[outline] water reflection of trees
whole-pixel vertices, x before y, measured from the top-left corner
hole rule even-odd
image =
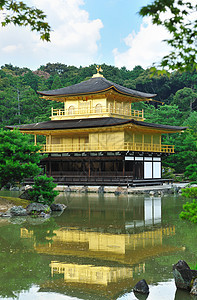
[[[43,279],[48,277],[47,265],[48,263],[44,262],[40,256],[35,252],[33,248],[33,244],[31,239],[20,239],[20,225],[8,225],[8,226],[0,227],[0,247],[1,251],[0,256],[0,293],[1,297],[17,298],[19,294],[22,290],[27,290],[34,284],[39,284]]]
[[[46,220],[45,221],[45,222],[40,224],[34,225],[31,224],[26,222],[23,226],[23,228],[26,228],[31,234],[32,239],[38,244],[46,244],[51,243],[53,242],[53,238],[56,234],[54,231],[58,229],[59,227],[55,221],[54,218],[50,218]]]

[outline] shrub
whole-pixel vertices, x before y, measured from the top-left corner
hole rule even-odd
[[[194,202],[189,203],[191,202],[185,202],[187,203],[183,205],[183,209],[186,211],[182,211],[179,216],[180,216],[181,219],[185,219],[190,221],[194,223],[197,223],[197,202],[194,198],[193,201]]]
[[[33,202],[36,202],[49,205],[49,206],[54,202],[55,198],[59,193],[59,192],[54,190],[54,189],[56,186],[56,185],[53,181],[53,177],[48,177],[45,175],[41,175],[43,176],[37,176],[34,178],[34,182],[33,189],[28,191],[29,194]]]
[[[162,167],[162,178],[168,179],[172,179],[175,180],[176,176],[174,175],[174,171],[176,171],[172,168],[166,167]]]
[[[183,196],[187,198],[196,198],[197,200],[197,187],[193,187],[189,188],[185,188],[181,190],[182,192],[182,196]]]
[[[191,164],[187,166],[186,169],[185,174],[184,172],[185,177],[189,178],[191,180],[196,181],[197,179],[197,164]]]
[[[179,215],[181,219],[185,219],[190,221],[194,223],[197,223],[197,200],[196,202],[197,196],[197,187],[191,187],[193,188],[188,188],[182,189],[182,195],[186,197],[187,198],[193,198],[193,201],[191,202],[185,202],[187,203],[183,205],[184,212],[183,210]]]

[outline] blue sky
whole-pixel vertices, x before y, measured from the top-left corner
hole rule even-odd
[[[69,65],[82,66],[87,66],[93,63],[102,64],[100,63],[110,64],[119,67],[125,66],[126,68],[131,69],[136,65],[140,65],[145,68],[160,60],[162,56],[166,54],[168,50],[162,40],[166,38],[167,34],[163,28],[153,26],[149,18],[142,18],[137,14],[140,8],[151,1],[145,0],[84,0],[24,0],[28,5],[35,6],[43,10],[47,15],[47,19],[53,30],[51,34],[51,43],[41,41],[38,34],[29,30],[29,28],[21,28],[10,25],[4,28],[0,27],[0,66],[9,63],[21,67],[28,67],[34,70],[49,62],[53,63],[57,62]]]
[[[117,48],[121,51],[125,51],[127,47],[124,42],[124,38],[132,31],[134,30],[137,32],[139,31],[142,20],[138,13],[142,6],[148,4],[149,1],[145,0],[137,0],[139,1],[131,0],[85,0],[85,7],[89,13],[90,17],[94,19],[99,18],[102,20],[104,27],[101,31],[100,52],[103,58],[104,57],[110,64],[114,64],[112,53],[113,48]]]

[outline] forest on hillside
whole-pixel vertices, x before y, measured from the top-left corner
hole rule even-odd
[[[174,169],[176,173],[185,173],[193,179],[197,176],[197,112],[197,72],[174,72],[170,74],[164,73],[152,73],[150,69],[144,69],[140,66],[136,66],[132,71],[128,70],[124,67],[120,68],[104,64],[101,67],[105,78],[123,86],[140,91],[150,93],[156,93],[155,102],[143,103],[133,105],[133,108],[144,108],[146,121],[147,122],[157,123],[180,126],[187,126],[188,128],[184,133],[178,134],[164,135],[162,144],[174,144],[176,153],[164,159],[164,166],[169,167]],[[75,84],[92,77],[96,72],[96,65],[94,64],[87,67],[81,67],[69,66],[59,63],[49,63],[42,66],[37,70],[33,71],[27,68],[21,68],[11,65],[6,64],[0,68],[0,127],[4,129],[6,125],[13,125],[39,122],[49,120],[51,113],[51,108],[61,108],[62,104],[54,101],[47,101],[39,97],[37,91],[56,89]]]

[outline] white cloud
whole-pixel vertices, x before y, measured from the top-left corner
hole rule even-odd
[[[169,53],[170,49],[168,45],[164,42],[162,42],[164,39],[169,38],[168,32],[161,26],[152,25],[151,18],[145,16],[141,25],[139,33],[132,32],[123,40],[128,48],[125,52],[120,53],[117,48],[113,49],[113,53],[116,67],[120,67],[124,66],[129,69],[133,69],[136,65],[140,65],[145,68],[150,67],[153,62],[159,62],[163,56]]]
[[[35,69],[42,64],[46,64],[48,62],[59,62],[71,65],[87,65],[95,62],[98,50],[98,43],[100,39],[100,31],[103,25],[100,19],[90,20],[88,12],[80,7],[84,4],[84,0],[57,0],[53,1],[43,0],[29,0],[27,5],[33,5],[42,9],[45,13],[53,31],[51,33],[51,42],[49,43],[41,41],[39,35],[35,32],[31,32],[29,28],[15,27],[11,25],[0,29],[1,38],[0,43],[0,65],[7,63],[11,63],[20,66],[26,66]]]
[[[9,44],[11,45],[8,45],[2,48],[2,52],[7,53],[9,54],[10,52],[10,54],[16,52],[17,51],[22,49],[23,48],[21,44],[15,45],[13,44]]]

